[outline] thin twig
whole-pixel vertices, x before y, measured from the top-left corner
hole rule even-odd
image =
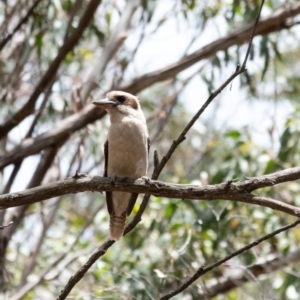
[[[53,85],[55,81],[55,77],[53,77],[48,87],[41,105],[34,118],[32,122],[28,131],[23,140],[27,139],[27,138],[31,137],[37,123],[42,114],[42,113],[45,108],[51,94],[52,88]],[[18,160],[20,161],[15,162],[13,171],[12,171],[3,191],[4,194],[9,192],[14,181],[22,165],[23,161],[23,159]]]
[[[257,240],[245,246],[234,252],[222,259],[206,267],[201,266],[195,273],[192,277],[183,283],[183,284],[173,291],[167,294],[160,298],[160,300],[165,300],[170,299],[184,290],[188,287],[194,282],[202,276],[212,270],[219,266],[225,262],[243,253],[264,241],[265,241],[273,237],[278,234],[296,226],[300,223],[300,219],[297,219],[296,221],[288,225],[282,227],[269,234],[268,234]]]
[[[287,254],[282,254],[274,256],[275,255],[271,254],[272,258],[266,260],[266,258],[264,257],[257,258],[257,261],[264,261],[261,263],[255,264],[249,267],[242,267],[242,272],[234,273],[236,272],[228,273],[228,276],[222,278],[214,277],[210,284],[207,286],[205,291],[199,295],[199,299],[203,299],[200,297],[208,297],[210,298],[215,297],[220,294],[224,294],[229,292],[231,290],[241,286],[248,282],[255,281],[257,282],[260,275],[268,274],[274,272],[278,270],[282,270],[288,266],[292,264],[300,262],[300,248],[295,248],[297,249]],[[230,267],[241,267],[235,265],[227,264]]]
[[[46,277],[58,264],[62,262],[65,257],[71,253],[74,249],[80,238],[84,233],[86,230],[92,223],[94,219],[104,204],[100,204],[94,211],[94,212],[81,229],[76,238],[67,248],[64,252],[59,255],[44,271],[37,276],[37,281],[33,282],[29,282],[13,295],[11,296],[11,300],[18,300],[23,299],[24,296],[33,289],[39,284],[46,280],[53,280],[53,279],[52,275],[51,278],[46,278]],[[71,263],[70,259],[68,261]]]
[[[176,140],[174,141],[166,155],[163,158],[159,166],[154,172],[152,178],[157,179],[160,173],[176,149],[186,138],[185,136],[194,124],[199,118],[208,106],[216,96],[220,94],[223,90],[230,83],[239,75],[246,71],[246,65],[247,61],[252,45],[253,40],[256,30],[260,16],[261,11],[264,4],[264,0],[262,0],[258,15],[257,15],[250,38],[248,46],[246,53],[245,58],[241,67],[238,65],[234,73],[216,90],[210,95],[206,101],[195,115],[190,121]]]
[[[98,259],[99,258],[106,253],[106,250],[114,244],[114,240],[108,240],[102,244],[98,249],[88,260],[75,274],[74,276],[71,276],[68,282],[64,288],[62,289],[60,294],[57,298],[56,300],[61,300],[66,299],[66,298],[72,289],[81,279],[87,271]]]
[[[6,225],[1,225],[0,228],[1,230],[13,224],[13,221],[12,221]]]
[[[83,33],[90,23],[95,12],[98,6],[102,0],[91,0],[87,6],[85,11],[75,31],[67,40],[59,50],[57,55],[37,85],[34,91],[24,106],[19,110],[8,120],[1,125],[0,126],[0,139],[7,135],[7,133],[15,127],[29,115],[33,112],[36,102],[46,86],[47,86],[49,82],[55,75],[65,57],[77,44]]]
[[[257,28],[261,13],[262,9],[264,5],[265,0],[262,0],[259,10],[258,14],[257,14],[253,28],[253,30],[250,36],[250,39],[246,54],[241,68],[243,69],[241,70],[246,70],[246,63],[247,63],[251,48],[252,47],[253,39],[255,35]]]
[[[163,129],[166,125],[170,116],[171,116],[172,111],[176,104],[177,103],[179,94],[183,91],[193,78],[201,72],[204,66],[199,67],[194,73],[187,78],[183,80],[180,87],[176,89],[176,91],[169,97],[168,102],[169,102],[166,106],[166,103],[163,103],[161,108],[160,108],[158,112],[155,113],[156,119],[158,114],[164,110],[165,114],[164,118],[160,121],[158,121],[158,124],[157,129],[154,135],[150,138],[152,144],[153,143],[158,139],[159,133],[163,132]],[[172,84],[174,88],[176,84],[176,80],[174,79],[171,84]],[[148,119],[147,122],[149,124]]]
[[[21,27],[22,25],[26,23],[29,18],[33,13],[35,9],[38,5],[41,0],[36,0],[28,11],[26,15],[22,18],[16,26],[11,33],[6,36],[0,43],[0,52],[8,42],[13,36]]]
[[[27,186],[28,191],[33,187],[39,186],[41,183],[47,171],[52,163],[57,152],[59,148],[59,145],[51,148],[47,150],[41,158],[30,181]],[[2,245],[4,252],[12,236],[15,232],[18,226],[23,219],[29,204],[21,205],[21,207],[18,207],[14,213],[10,216],[11,221],[14,221],[13,226],[9,227],[5,234],[5,237],[1,237],[0,240],[3,244]]]
[[[76,14],[78,10],[81,6],[82,4],[82,0],[76,0],[76,1],[73,6],[69,16],[69,19],[66,30],[65,31],[64,40],[63,38],[64,42],[66,42],[68,38],[72,27],[72,23]]]

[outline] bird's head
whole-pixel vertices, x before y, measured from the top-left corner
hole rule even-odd
[[[107,92],[106,98],[100,100],[96,100],[92,102],[94,105],[100,108],[107,110],[108,113],[111,114],[118,111],[126,114],[126,112],[131,113],[129,112],[134,113],[134,111],[139,111],[140,109],[140,104],[138,98],[132,94],[121,91],[112,91],[108,93]]]

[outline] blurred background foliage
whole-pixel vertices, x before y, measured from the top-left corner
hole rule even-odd
[[[255,37],[247,72],[234,81],[214,102],[188,134],[186,140],[180,145],[158,179],[166,182],[203,185],[258,176],[299,165],[299,126],[300,52],[299,17],[288,20],[295,25],[287,30],[279,27],[277,32]],[[57,72],[38,98],[34,112],[10,132],[1,142],[1,157],[6,155],[23,141],[35,117],[39,116],[30,137],[34,138],[61,124],[62,120],[81,111],[94,98],[102,97],[107,91],[122,87],[148,72],[159,70],[254,20],[258,12],[260,1],[142,0],[131,17],[127,38],[110,60],[89,98],[82,101],[80,94],[92,69],[104,56],[105,46],[117,27],[128,1],[118,0],[113,1],[103,0],[77,45],[66,55]],[[293,220],[290,216],[261,207],[226,201],[194,201],[151,197],[142,221],[133,231],[112,247],[90,270],[71,292],[71,299],[155,299],[175,288],[201,266],[210,264],[262,236]],[[6,292],[3,299],[53,299],[76,271],[108,236],[108,215],[104,201],[104,195],[89,192],[49,200],[27,207],[9,242],[6,252]],[[62,46],[77,27],[85,9],[89,2],[85,0],[41,0],[30,17],[4,46],[0,54],[0,119],[7,120],[24,105]],[[235,70],[236,64],[243,62],[246,46],[240,44],[214,54],[180,73],[140,91],[138,95],[147,119],[151,140],[149,176],[153,170],[153,151],[157,149],[160,159],[210,93]],[[269,273],[266,269],[260,277],[251,273],[251,266],[275,257],[285,256],[299,248],[300,230],[297,228],[277,236],[207,274],[174,299],[300,299],[299,259],[292,264],[284,264],[279,270]],[[88,124],[57,144],[57,152],[52,162],[40,180],[46,183],[73,175],[77,169],[92,175],[101,175],[103,171],[103,147],[109,122],[106,116],[99,121]],[[44,149],[37,154],[25,158],[11,186],[7,186],[14,168],[12,164],[3,169],[0,182],[3,191],[10,192],[25,189],[48,149]],[[0,2],[0,29],[2,41],[9,35],[35,1],[10,1]],[[300,206],[299,182],[290,182],[271,188],[264,188],[258,193]],[[235,281],[237,287],[221,293],[213,293],[211,288],[231,276],[248,270],[249,282]],[[262,16],[267,17],[275,11],[293,6],[297,1],[268,0],[264,6]],[[19,212],[15,209],[8,209],[0,218],[4,224]],[[139,201],[133,209],[138,212]]]

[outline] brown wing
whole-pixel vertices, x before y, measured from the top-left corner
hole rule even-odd
[[[132,211],[133,208],[136,202],[138,195],[137,193],[132,193],[126,212],[127,212],[127,216],[129,216]],[[148,136],[147,143],[148,154],[149,156],[150,144],[150,140]]]
[[[106,199],[107,207],[109,214],[112,214],[113,212],[113,208],[112,193],[110,192],[106,192]],[[107,177],[108,159],[108,141],[106,141],[104,145],[104,155],[105,161],[104,172],[103,177]]]

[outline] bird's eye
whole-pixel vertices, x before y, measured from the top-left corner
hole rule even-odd
[[[122,103],[126,100],[126,97],[124,96],[119,96],[118,95],[117,100]]]

